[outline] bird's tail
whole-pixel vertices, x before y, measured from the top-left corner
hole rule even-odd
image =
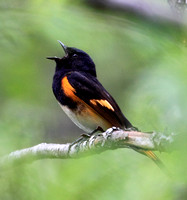
[[[153,161],[166,175],[171,176],[170,172],[168,170],[164,164],[153,152],[149,150],[135,149],[134,150],[148,157],[152,160],[153,160]]]
[[[150,150],[148,151],[143,151],[142,153],[151,159],[157,164],[159,168],[163,169],[163,166],[165,169],[165,166],[161,160],[151,151]]]

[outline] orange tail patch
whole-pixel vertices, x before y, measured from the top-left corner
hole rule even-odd
[[[168,170],[164,164],[152,151],[148,151],[142,150],[142,152],[140,153],[142,153],[154,161],[157,166],[167,175],[171,177],[171,174]]]
[[[143,151],[145,155],[152,159],[154,161],[156,161],[160,159],[151,151]]]

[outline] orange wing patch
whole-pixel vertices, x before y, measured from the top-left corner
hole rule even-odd
[[[77,96],[73,93],[77,92],[75,90],[70,84],[67,78],[67,76],[66,75],[63,79],[62,78],[61,85],[65,95],[73,99],[73,100],[77,100]]]
[[[74,114],[75,114],[76,117],[74,119],[73,115],[72,115],[68,113],[70,112],[65,109],[64,111],[68,114],[71,119],[72,117],[73,122],[82,129],[86,131],[91,131],[97,128],[97,126],[100,126],[105,129],[112,127],[112,125],[96,111],[92,107],[87,104],[82,100],[78,97],[75,95],[76,91],[71,85],[68,80],[66,76],[62,79],[61,84],[61,86],[64,93],[67,96],[73,100],[78,103],[77,109]],[[107,102],[105,106],[107,105],[113,109],[111,105],[106,101]],[[105,100],[100,101],[103,102],[102,104],[104,105],[104,102]],[[83,123],[88,123],[87,125],[83,125],[85,124]],[[87,126],[89,127],[90,126],[92,128],[87,128]],[[90,122],[91,125],[92,126],[88,125]],[[93,102],[96,104],[96,103],[94,100]],[[63,105],[62,108],[64,109]]]
[[[100,100],[96,99],[92,99],[91,101],[90,99],[90,103],[94,104],[92,105],[97,105],[97,103],[104,107],[105,107],[113,111],[114,111],[114,109],[111,105],[107,100],[101,100],[103,99]]]

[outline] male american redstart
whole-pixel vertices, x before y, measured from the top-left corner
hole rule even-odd
[[[123,114],[115,100],[113,98],[106,90],[98,80],[96,74],[95,64],[88,54],[81,50],[76,48],[70,47],[65,46],[60,40],[59,42],[65,52],[65,56],[61,58],[56,57],[46,57],[56,62],[56,68],[55,73],[53,78],[53,82],[52,86],[53,92],[59,104],[64,111],[77,126],[89,134],[94,133],[98,129],[105,130],[112,127],[117,127],[122,129],[137,130],[128,120]],[[147,156],[160,166],[161,162],[157,157],[152,151],[147,150],[133,149]]]

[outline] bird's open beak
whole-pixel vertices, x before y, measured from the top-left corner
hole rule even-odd
[[[66,57],[68,55],[67,46],[65,46],[62,42],[58,40],[58,41],[64,50],[65,54]],[[52,56],[54,57],[47,57],[47,59],[58,61],[56,60],[60,60],[61,59],[56,56]]]
[[[46,57],[46,58],[51,60],[55,60],[55,61],[59,59],[58,57],[54,56],[52,57]]]
[[[64,50],[64,51],[66,55],[64,56],[67,56],[68,55],[67,46],[65,46],[62,42],[58,40],[58,41]]]

